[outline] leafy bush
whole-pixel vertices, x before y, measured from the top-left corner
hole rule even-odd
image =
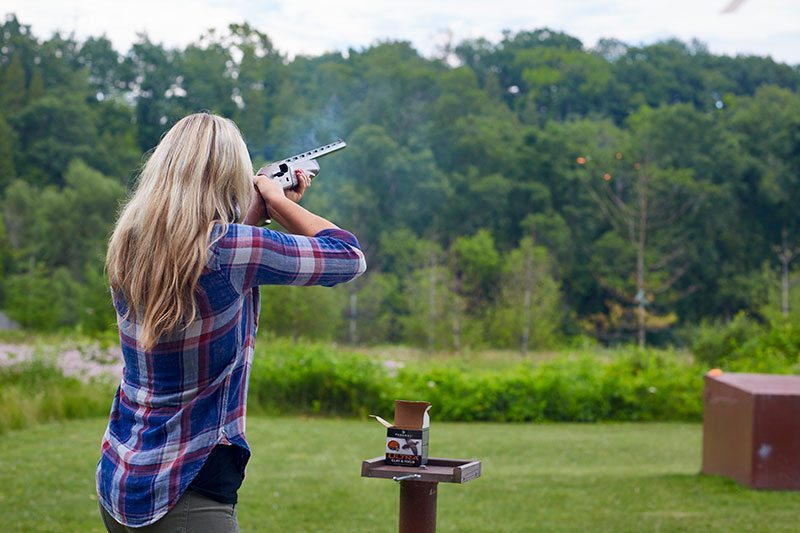
[[[761,334],[752,336],[736,350],[731,353],[728,359],[728,370],[743,372],[779,373],[792,372],[800,372],[800,327],[792,321],[785,321],[764,330]]]
[[[773,373],[796,372],[800,367],[800,329],[794,321],[777,319],[772,324],[761,325],[744,313],[739,313],[733,320],[725,324],[715,323],[706,323],[696,328],[692,349],[698,361],[732,371]]]
[[[705,369],[693,363],[690,357],[672,351],[618,350],[605,357],[592,352],[573,355],[565,354],[543,364],[523,363],[495,371],[477,370],[466,364],[411,364],[392,377],[392,370],[369,356],[350,353],[316,344],[292,344],[282,340],[272,340],[264,350],[257,350],[250,386],[250,407],[270,412],[299,412],[364,416],[367,412],[391,416],[394,398],[425,399],[434,405],[434,416],[440,420],[518,422],[547,421],[656,420],[698,420],[702,413],[702,379]]]
[[[488,370],[472,366],[466,361],[437,362],[408,362],[403,368],[370,355],[355,353],[318,343],[293,343],[287,339],[260,338],[249,383],[249,413],[295,413],[362,417],[372,413],[391,418],[394,399],[428,400],[433,404],[432,416],[437,420],[515,422],[566,421],[655,421],[700,420],[702,413],[702,379],[709,366],[682,352],[621,347],[613,350],[586,349],[562,354],[541,364],[527,361]],[[0,432],[42,421],[107,415],[113,393],[113,385],[99,381],[87,383],[63,377],[55,367],[40,360],[0,370]],[[724,370],[784,373],[800,372],[796,357],[800,346],[800,331],[789,323],[748,339],[719,361],[727,361]]]
[[[398,375],[400,395],[428,400],[434,404],[436,418],[446,420],[515,422],[549,421],[654,420],[695,420],[701,416],[702,370],[685,358],[673,352],[648,352],[635,350],[621,353],[607,361],[593,354],[566,355],[540,365],[524,364],[498,372],[471,372],[469,368],[435,367],[425,370],[411,370]]]
[[[86,383],[72,377],[64,377],[56,367],[41,360],[36,360],[5,368],[0,367],[0,434],[10,429],[18,429],[41,422],[108,415],[115,389],[111,384],[98,381]]]
[[[713,367],[722,365],[731,359],[749,339],[761,335],[765,330],[764,326],[756,322],[746,312],[740,312],[730,321],[726,323],[714,322],[704,322],[691,330],[690,346],[697,360],[705,363]]]
[[[379,363],[366,356],[337,351],[320,344],[297,344],[284,340],[271,340],[265,349],[257,349],[249,386],[248,408],[272,412],[306,412],[317,414],[365,415],[388,404],[392,388],[388,375]]]

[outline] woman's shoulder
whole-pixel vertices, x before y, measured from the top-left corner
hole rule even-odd
[[[212,249],[221,251],[228,249],[236,248],[240,243],[249,241],[263,228],[237,223],[230,223],[224,224],[216,221],[210,235],[210,245]]]
[[[250,235],[255,228],[254,226],[232,222],[224,223],[220,221],[214,221],[211,233],[211,239],[224,240],[234,239],[238,236],[243,235]]]

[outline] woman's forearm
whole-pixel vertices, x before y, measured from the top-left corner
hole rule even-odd
[[[269,202],[268,207],[269,215],[289,232],[295,234],[312,237],[324,229],[339,229],[337,226],[324,218],[312,213],[293,201],[287,198],[278,198]]]

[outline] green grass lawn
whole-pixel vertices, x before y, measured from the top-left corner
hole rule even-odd
[[[441,531],[797,531],[800,514],[799,493],[750,491],[724,479],[699,476],[702,428],[694,424],[515,425],[434,423],[431,432],[431,455],[483,460],[483,477],[461,486],[440,484],[438,526]],[[359,478],[361,459],[378,456],[383,448],[383,428],[371,421],[251,417],[248,421],[248,436],[254,451],[240,495],[239,519],[242,531],[396,531],[398,488],[393,481]],[[92,420],[42,425],[0,436],[0,531],[101,531],[93,475],[105,420]]]

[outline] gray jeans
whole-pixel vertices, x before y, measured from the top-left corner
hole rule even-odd
[[[179,533],[205,532],[212,533],[239,533],[236,504],[226,504],[217,502],[191,490],[187,490],[172,509],[160,519],[151,525],[139,528],[128,527],[119,523],[100,505],[101,515],[108,533],[160,533],[164,532]]]

